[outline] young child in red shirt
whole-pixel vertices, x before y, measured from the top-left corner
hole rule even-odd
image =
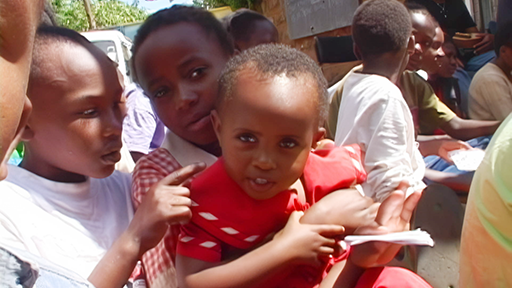
[[[183,225],[178,245],[177,268],[179,285],[184,287],[314,287],[319,284],[334,261],[330,261],[337,250],[336,237],[345,233],[344,225],[351,229],[371,224],[373,218],[346,213],[346,217],[338,217],[336,222],[322,225],[298,225],[292,220],[299,216],[292,211],[304,211],[322,199],[330,202],[329,195],[350,192],[336,190],[350,187],[365,180],[366,176],[361,163],[361,149],[356,145],[326,150],[311,151],[324,134],[323,124],[327,111],[326,81],[319,67],[307,55],[286,46],[270,44],[247,50],[230,60],[220,80],[220,93],[216,108],[212,113],[212,122],[223,153],[218,161],[193,181],[190,188],[192,218],[189,224]],[[360,215],[375,215],[376,205],[367,205]],[[367,201],[362,195],[345,194],[355,201]],[[274,240],[265,243],[272,235]],[[307,222],[304,216],[301,222]]]

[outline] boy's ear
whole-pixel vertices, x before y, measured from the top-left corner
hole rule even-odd
[[[313,137],[313,140],[311,146],[314,150],[317,146],[317,143],[325,137],[326,133],[326,129],[323,127],[319,127],[318,130]]]
[[[222,146],[221,141],[220,135],[221,125],[221,121],[217,111],[216,110],[212,110],[210,114],[210,116],[215,133],[220,145]]]
[[[415,50],[415,39],[414,35],[411,35],[409,38],[407,46],[407,52],[409,56],[413,55]]]
[[[362,60],[362,56],[361,52],[359,48],[356,44],[355,42],[353,45],[353,50],[354,54],[358,60]]]

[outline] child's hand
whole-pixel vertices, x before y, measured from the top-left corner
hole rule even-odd
[[[408,188],[408,184],[402,182],[396,190],[381,204],[374,224],[366,227],[362,227],[356,230],[356,234],[366,235],[391,233],[409,230],[409,223],[414,210],[421,196],[421,192],[415,192],[405,199],[405,192]],[[383,242],[370,242],[363,244],[354,246],[349,259],[358,266],[367,268],[385,264],[392,260],[402,245]]]
[[[344,232],[344,227],[337,225],[321,225],[301,224],[299,221],[304,212],[294,211],[290,216],[286,226],[279,232],[275,236],[273,241],[279,242],[284,253],[289,253],[290,260],[298,264],[304,264],[321,265],[320,258],[325,258],[339,250],[339,245],[334,237]]]
[[[356,189],[350,188],[335,191],[325,196],[306,211],[305,215],[301,218],[300,222],[306,224],[331,224],[344,226],[346,230],[346,234],[352,234],[356,228],[370,225],[374,223],[380,203],[375,203],[371,198],[363,196]]]
[[[132,237],[139,246],[139,254],[141,255],[158,244],[165,234],[169,225],[188,222],[192,215],[190,209],[191,201],[189,197],[190,193],[189,189],[185,186],[189,184],[191,177],[206,168],[205,163],[200,163],[187,166],[173,172],[151,187],[151,188],[144,197],[134,216],[127,231],[131,233]]]
[[[451,157],[447,154],[451,151],[458,150],[468,150],[473,149],[470,145],[465,142],[457,140],[455,141],[443,141],[439,147],[438,151],[438,155],[448,162],[453,163]]]

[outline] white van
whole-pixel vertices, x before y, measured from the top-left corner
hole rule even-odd
[[[118,64],[118,68],[124,76],[124,83],[126,88],[132,81],[129,62],[131,57],[131,53],[132,41],[117,30],[103,30],[101,31],[96,31],[82,32],[81,34],[108,55],[108,57]]]

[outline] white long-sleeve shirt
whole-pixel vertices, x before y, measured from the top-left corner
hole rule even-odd
[[[414,191],[422,189],[426,186],[422,181],[425,170],[425,164],[415,141],[414,125],[411,113],[398,87],[383,76],[358,73],[354,73],[346,80],[339,112],[335,142],[337,146],[358,143],[366,153],[364,163],[368,176],[367,180],[362,186],[366,195],[382,202],[398,185],[403,180],[408,180],[410,187],[408,195]]]

